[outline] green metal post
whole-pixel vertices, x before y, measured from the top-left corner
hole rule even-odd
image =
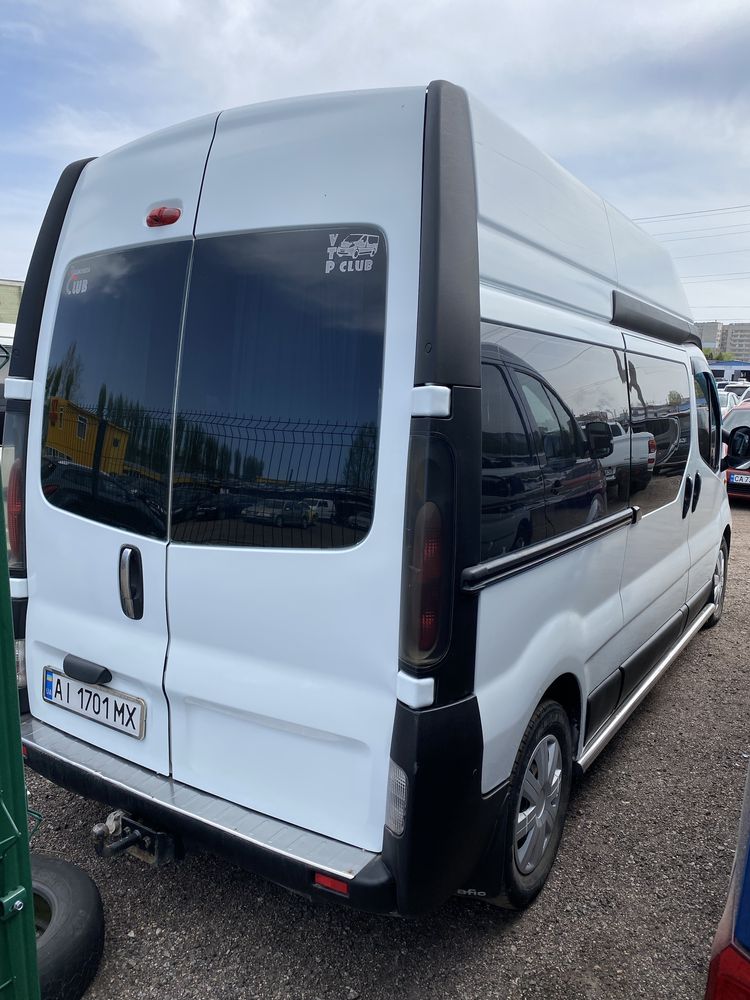
[[[15,662],[3,508],[0,503],[0,1000],[40,1000],[36,956],[36,942],[28,840],[27,803],[21,749],[19,709],[15,670]]]

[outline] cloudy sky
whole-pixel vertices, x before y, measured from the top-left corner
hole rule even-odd
[[[0,10],[0,277],[23,278],[46,203],[63,166],[73,159],[101,153],[144,133],[212,110],[297,94],[419,83],[442,77],[463,85],[593,188],[664,241],[673,253],[697,320],[750,318],[750,1],[742,0],[410,0],[78,0],[3,0]]]

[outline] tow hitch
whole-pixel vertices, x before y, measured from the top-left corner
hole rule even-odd
[[[125,851],[145,862],[156,867],[181,858],[183,853],[179,842],[171,835],[161,831],[156,831],[126,814],[121,809],[110,813],[104,822],[95,825],[92,830],[96,853],[101,857],[108,858],[113,857]]]

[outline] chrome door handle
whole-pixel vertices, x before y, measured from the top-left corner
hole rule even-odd
[[[131,619],[140,620],[143,615],[143,578],[141,557],[138,549],[133,546],[123,546],[120,551],[119,566],[119,579],[121,606],[124,614]]]

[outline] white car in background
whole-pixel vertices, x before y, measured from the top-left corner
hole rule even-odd
[[[739,400],[738,396],[733,392],[726,390],[719,390],[718,394],[721,410],[722,417],[724,417],[738,404]]]

